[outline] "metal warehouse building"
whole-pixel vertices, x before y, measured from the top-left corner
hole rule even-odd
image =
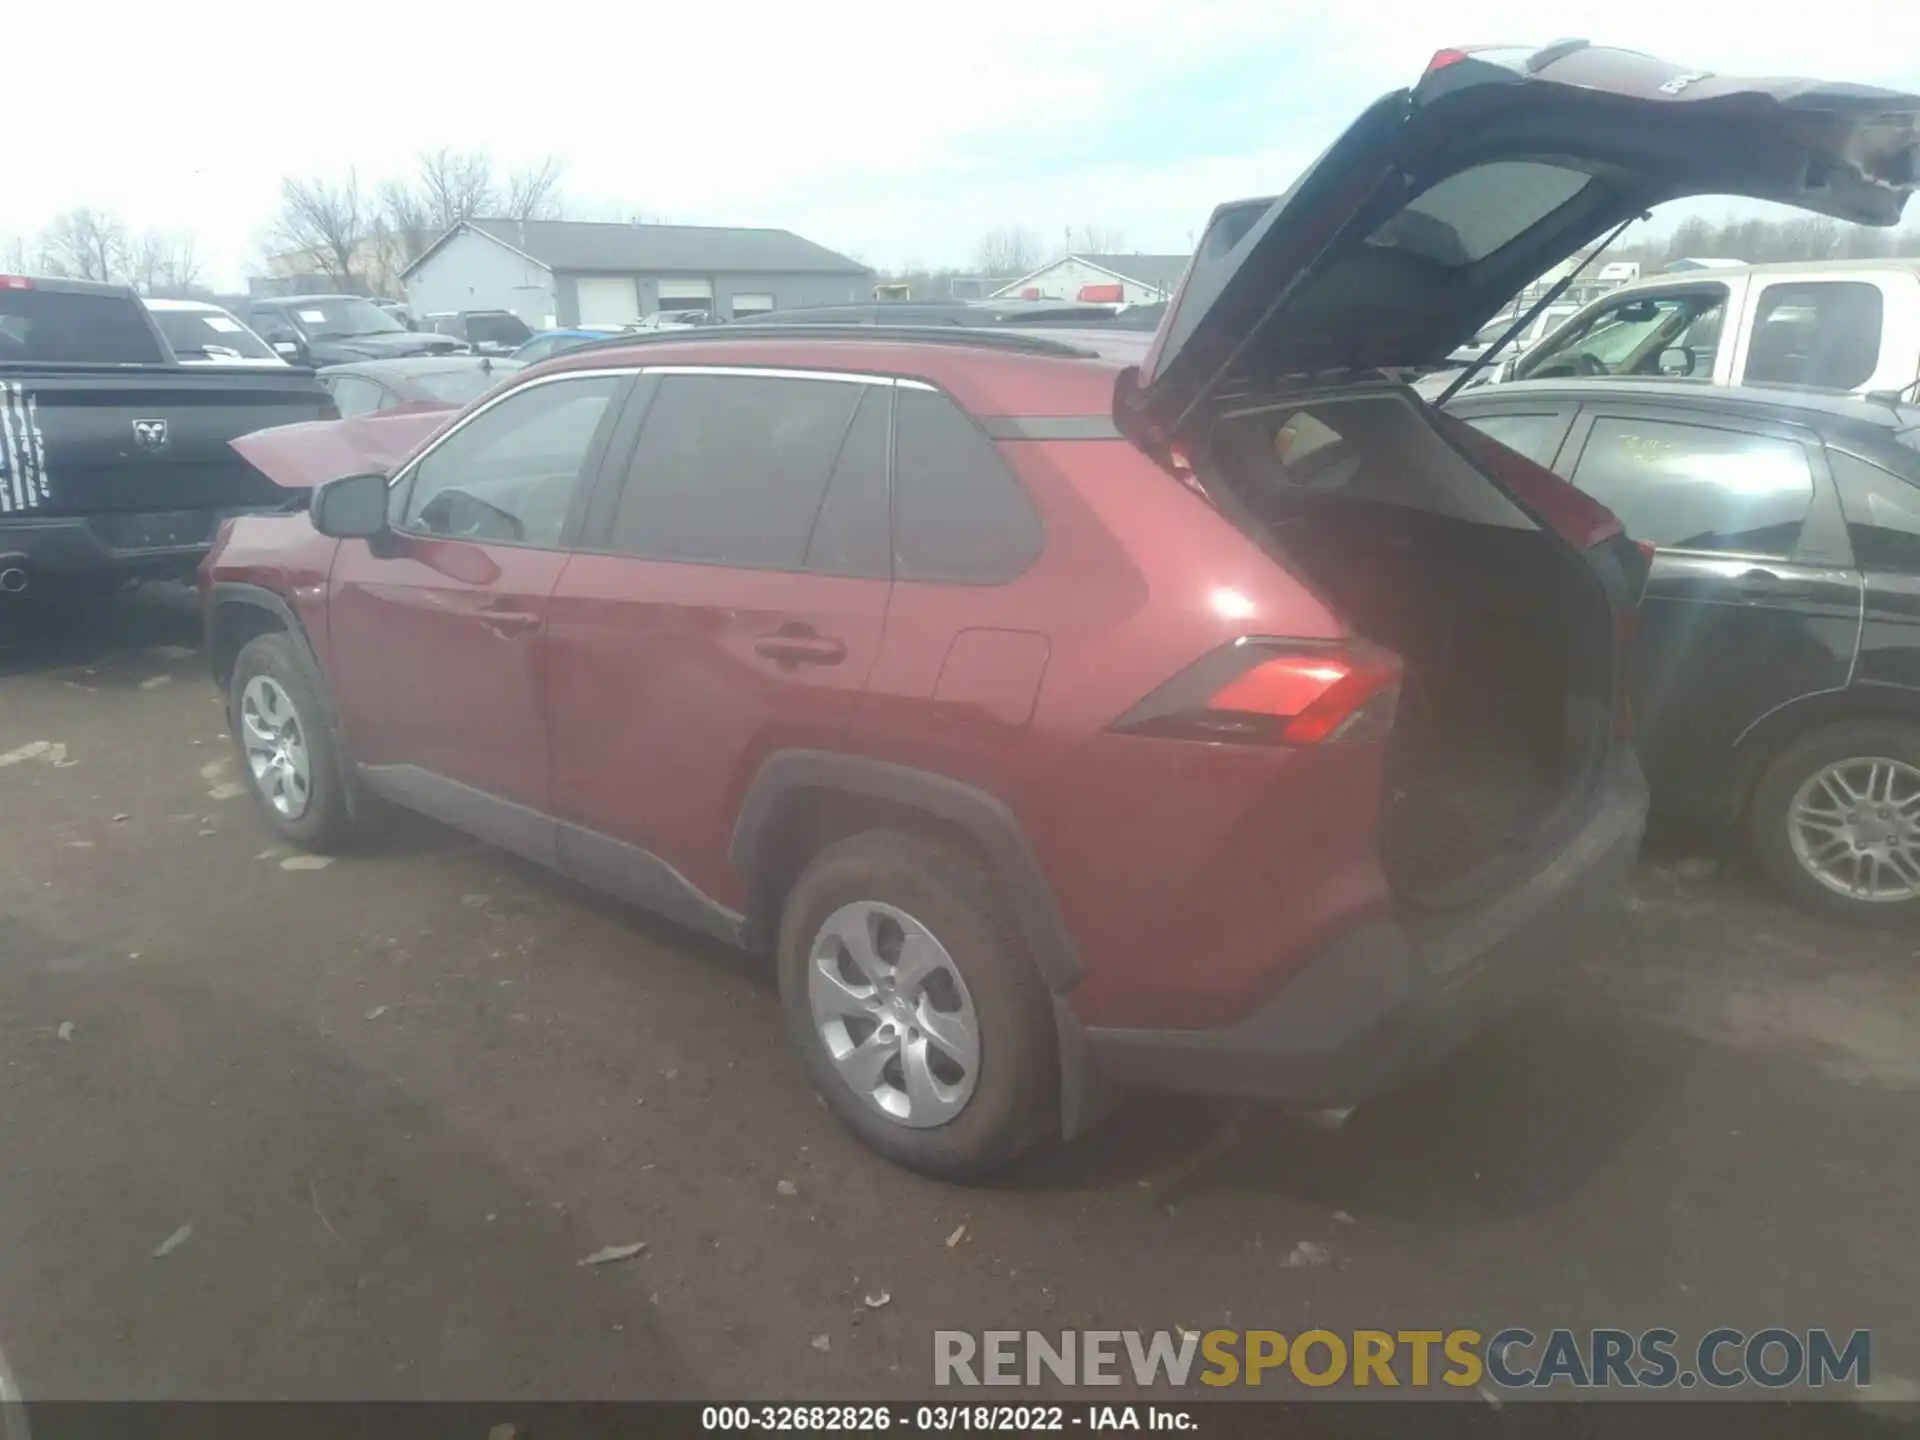
[[[511,310],[532,327],[623,324],[662,310],[705,310],[724,316],[867,299],[874,276],[866,266],[785,230],[645,224],[477,219],[455,225],[401,274],[409,306],[415,315],[490,309]]]

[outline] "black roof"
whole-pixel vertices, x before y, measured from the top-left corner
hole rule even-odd
[[[1873,400],[1854,393],[1781,386],[1710,386],[1663,378],[1525,380],[1473,388],[1452,399],[1445,408],[1464,410],[1535,398],[1581,402],[1612,399],[1683,409],[1732,411],[1810,425],[1824,430],[1847,429],[1875,433],[1879,438],[1912,437],[1920,428],[1920,406]]]
[[[657,345],[710,346],[754,342],[804,340],[872,344],[921,344],[998,349],[1018,353],[1077,359],[1099,359],[1095,351],[1030,332],[981,326],[929,325],[872,326],[824,323],[767,323],[619,333],[564,352],[569,358],[594,351],[613,351]]]

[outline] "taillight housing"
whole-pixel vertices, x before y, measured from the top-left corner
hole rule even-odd
[[[35,287],[31,277],[20,275],[0,275],[0,290],[30,290]]]
[[[1248,636],[1207,655],[1153,692],[1116,721],[1112,729],[1126,733],[1218,743],[1294,746],[1377,743],[1391,732],[1397,706],[1403,665],[1394,653],[1364,641],[1333,642]]]

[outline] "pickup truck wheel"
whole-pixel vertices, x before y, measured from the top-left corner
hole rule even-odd
[[[1894,720],[1863,720],[1826,726],[1797,739],[1772,761],[1756,788],[1750,816],[1758,858],[1772,880],[1805,908],[1839,919],[1872,924],[1906,924],[1920,917],[1920,727]]]
[[[901,831],[869,831],[833,845],[814,858],[796,883],[783,910],[778,951],[779,982],[788,1025],[817,1090],[831,1110],[870,1147],[907,1168],[946,1179],[987,1176],[1058,1133],[1057,1067],[1050,1003],[986,868],[965,850]]]
[[[269,824],[280,836],[306,850],[331,851],[347,844],[356,827],[348,805],[344,755],[331,724],[320,681],[289,635],[271,632],[249,640],[236,657],[229,686],[228,717],[243,779]]]

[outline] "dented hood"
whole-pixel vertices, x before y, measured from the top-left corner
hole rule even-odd
[[[1223,383],[1326,373],[1437,366],[1534,279],[1653,205],[1692,195],[1731,195],[1778,201],[1852,222],[1893,226],[1918,181],[1920,96],[1849,84],[1716,75],[1631,52],[1566,41],[1541,50],[1490,48],[1442,51],[1417,84],[1379,99],[1280,197],[1225,204],[1216,211],[1139,372],[1123,376],[1115,407],[1125,429],[1143,440],[1170,433],[1201,396]]]
[[[329,480],[365,473],[391,474],[456,415],[462,407],[434,402],[412,402],[386,410],[341,420],[304,422],[252,432],[229,442],[238,453],[277,484],[290,489],[309,490]]]

